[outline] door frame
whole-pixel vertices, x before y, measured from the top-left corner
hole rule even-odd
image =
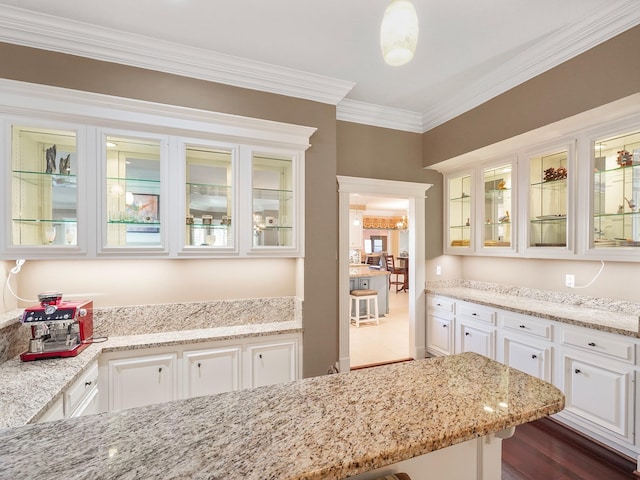
[[[415,359],[424,358],[426,353],[425,288],[426,284],[425,253],[425,206],[426,192],[433,184],[385,180],[357,177],[337,176],[339,199],[339,248],[338,252],[339,268],[339,352],[338,367],[341,372],[350,371],[349,313],[349,197],[351,193],[409,198],[408,216],[409,225],[409,328],[410,356]]]

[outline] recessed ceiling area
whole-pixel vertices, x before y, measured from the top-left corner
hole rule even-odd
[[[269,90],[267,85],[251,85],[251,79],[289,77],[289,95],[305,97],[305,85],[312,83],[314,89],[337,88],[338,118],[358,122],[358,116],[376,118],[403,117],[407,130],[425,131],[640,23],[640,3],[636,0],[452,0],[413,0],[419,19],[420,34],[414,59],[407,65],[392,68],[383,61],[379,41],[380,22],[389,0],[325,0],[305,3],[299,0],[236,0],[222,3],[209,0],[64,0],[0,0],[0,40],[85,56],[208,78],[222,64],[229,71],[212,77],[217,81],[234,83],[234,72],[245,72],[249,80],[238,86]]]

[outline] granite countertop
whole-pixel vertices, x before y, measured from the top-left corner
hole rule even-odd
[[[350,278],[368,277],[379,276],[384,276],[389,275],[389,271],[376,268],[372,268],[367,265],[360,266],[349,266],[349,274]]]
[[[0,462],[5,478],[71,479],[84,478],[117,479],[129,478],[320,479],[342,479],[537,419],[562,410],[565,396],[552,385],[474,353],[456,355],[415,361],[332,375],[311,378],[277,385],[171,402],[152,406],[9,429],[0,431]]]
[[[528,289],[513,289],[482,285],[472,286],[428,286],[426,292],[518,313],[632,337],[640,338],[640,307],[627,302],[549,292],[546,298],[544,291],[525,291]]]
[[[210,341],[215,341],[278,334],[302,332],[302,324],[298,321],[278,322],[208,328],[137,335],[114,336],[102,343],[95,343],[74,357],[41,360],[30,362],[21,362],[17,356],[1,364],[0,369],[0,429],[19,426],[37,421],[62,394],[64,389],[73,383],[101,353],[157,347],[193,344]]]

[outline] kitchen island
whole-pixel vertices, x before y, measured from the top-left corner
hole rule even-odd
[[[350,290],[361,289],[370,289],[378,292],[378,305],[380,316],[383,316],[389,313],[389,303],[388,299],[389,291],[389,272],[376,267],[372,267],[368,265],[363,265],[355,264],[349,266]]]
[[[440,452],[453,451],[444,461],[449,468],[442,470],[447,475],[461,466],[482,472],[472,478],[499,480],[500,437],[514,427],[559,411],[564,407],[564,396],[554,386],[476,354],[467,353],[440,358],[420,360],[352,372],[306,379],[277,385],[171,402],[142,408],[0,430],[0,478],[100,478],[315,479],[370,478],[404,470],[416,479],[423,478],[430,458],[443,462]],[[465,455],[484,449],[493,462],[492,466]],[[422,477],[411,473],[412,461],[418,461]],[[432,470],[428,470],[431,478],[451,478]]]

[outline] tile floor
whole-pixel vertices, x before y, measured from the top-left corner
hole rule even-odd
[[[380,318],[379,326],[374,323],[361,324],[359,328],[352,324],[350,328],[350,359],[352,368],[372,364],[395,361],[409,358],[409,335],[408,294],[404,292],[395,293],[392,289],[389,293],[389,315]]]

